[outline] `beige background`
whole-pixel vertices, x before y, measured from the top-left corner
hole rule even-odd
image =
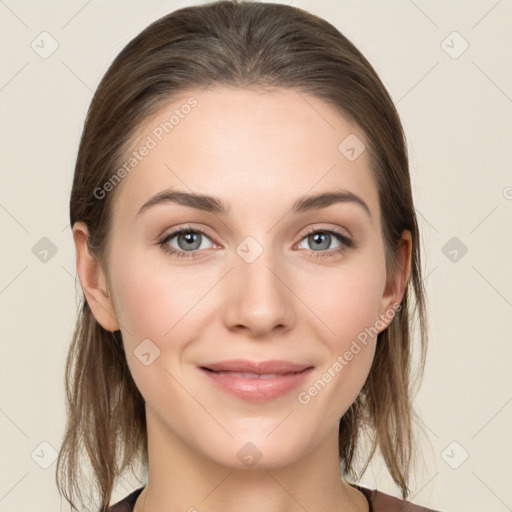
[[[290,3],[326,18],[351,39],[372,62],[396,102],[408,137],[415,197],[423,234],[426,286],[430,301],[431,344],[424,383],[416,401],[429,439],[422,440],[425,461],[414,482],[414,502],[452,512],[512,510],[511,461],[512,386],[511,381],[512,342],[511,335],[512,291],[511,255],[512,179],[510,151],[512,130],[512,1],[374,1],[294,0]],[[63,373],[65,357],[73,327],[76,307],[74,252],[68,220],[68,200],[77,148],[86,110],[101,76],[120,49],[152,20],[193,1],[34,1],[8,0],[0,2],[1,42],[5,50],[1,65],[0,94],[2,127],[0,213],[2,260],[0,268],[0,301],[2,345],[0,417],[1,449],[0,511],[62,510],[54,479],[55,464],[52,449],[59,449],[65,423]],[[379,460],[363,477],[362,484],[396,494]],[[46,236],[58,251],[44,262],[36,255],[48,241],[39,242]],[[116,498],[128,494],[132,485],[127,481],[116,490]],[[54,53],[42,59],[40,52],[51,50],[52,38],[59,44]]]

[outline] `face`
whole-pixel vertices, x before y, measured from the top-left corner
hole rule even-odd
[[[397,298],[387,286],[378,194],[367,150],[360,152],[366,136],[321,100],[289,90],[270,93],[235,89],[210,89],[184,94],[143,123],[131,144],[137,161],[114,191],[114,201],[108,276],[109,289],[116,321],[122,333],[130,370],[145,400],[148,422],[199,455],[229,467],[242,467],[256,457],[260,468],[289,464],[337,434],[339,420],[356,398],[368,375],[375,349],[376,335],[391,322]],[[315,196],[333,192],[340,195],[321,198]]]

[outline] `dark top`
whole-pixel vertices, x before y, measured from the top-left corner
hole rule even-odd
[[[354,484],[350,484],[355,488],[362,492],[367,499],[369,504],[369,512],[439,512],[434,510],[410,503],[410,502],[402,500],[376,490],[371,490]],[[133,512],[136,500],[142,491],[144,487],[140,487],[125,498],[109,508],[107,512]]]

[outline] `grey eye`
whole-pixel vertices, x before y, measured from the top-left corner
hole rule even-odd
[[[187,230],[176,233],[169,238],[167,243],[173,248],[178,250],[187,251],[187,252],[196,250],[201,249],[210,248],[204,246],[204,242],[209,240],[204,234],[194,231]],[[174,243],[175,239],[177,243],[177,247]]]
[[[304,238],[301,244],[305,241],[308,243],[309,247],[299,247],[313,250],[317,251],[320,250],[320,251],[337,248],[336,247],[330,247],[330,245],[333,240],[337,242],[336,237],[327,232],[320,230],[316,232],[309,235]],[[342,243],[338,241],[338,246]]]

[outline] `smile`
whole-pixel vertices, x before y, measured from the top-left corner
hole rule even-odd
[[[308,377],[313,369],[312,366],[302,365],[284,361],[276,361],[254,362],[238,360],[234,360],[200,366],[199,370],[208,378],[208,382],[224,392],[247,401],[262,402],[272,400],[285,395],[303,383]]]

